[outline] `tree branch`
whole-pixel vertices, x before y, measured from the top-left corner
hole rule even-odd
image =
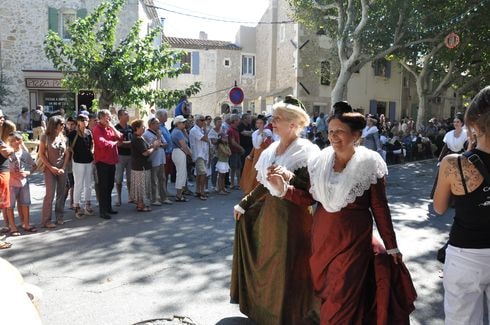
[[[327,5],[323,5],[319,3],[317,2],[319,1],[314,1],[313,3],[313,7],[319,10],[323,11],[327,11],[333,9],[339,9],[338,5],[334,3],[332,4]]]
[[[450,62],[447,73],[446,74],[442,80],[441,80],[436,88],[432,93],[432,97],[434,97],[438,95],[447,85],[453,81],[453,76],[455,65],[455,60],[451,61]]]

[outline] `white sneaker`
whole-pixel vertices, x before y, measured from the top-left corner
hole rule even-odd
[[[152,205],[155,206],[160,206],[163,204],[159,203],[161,202],[156,201],[152,202]]]
[[[162,203],[167,205],[171,205],[172,203],[173,202],[168,199],[164,200]]]

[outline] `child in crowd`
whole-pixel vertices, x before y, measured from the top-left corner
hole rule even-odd
[[[10,183],[9,181],[11,207],[6,209],[11,221],[14,217],[14,209],[17,202],[18,206],[18,211],[23,230],[27,232],[36,232],[37,230],[34,226],[30,225],[30,215],[29,208],[31,203],[30,196],[30,190],[28,176],[30,175],[34,162],[28,151],[24,150],[23,137],[21,132],[15,132],[10,138],[10,146],[14,149],[14,153],[10,155],[9,159]],[[20,234],[13,224],[10,236],[19,236]]]
[[[217,141],[217,153],[218,161],[216,164],[216,169],[218,172],[218,194],[224,195],[231,192],[225,188],[225,181],[226,173],[228,173],[230,169],[229,162],[229,158],[231,155],[231,150],[228,144],[228,136],[225,134],[221,134]]]
[[[71,157],[69,161],[65,170],[65,173],[67,173],[67,178],[65,192],[65,201],[69,196],[70,200],[70,209],[74,210],[74,198],[73,194],[74,190],[74,180],[72,164],[73,159]],[[76,122],[74,118],[70,117],[66,120],[65,133],[66,136],[76,129]]]

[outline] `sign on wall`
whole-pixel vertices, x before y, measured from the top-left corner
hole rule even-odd
[[[61,83],[61,79],[54,79],[34,78],[25,78],[26,88],[42,89],[43,88],[62,88]]]

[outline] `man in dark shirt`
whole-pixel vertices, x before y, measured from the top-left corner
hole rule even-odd
[[[249,155],[253,147],[252,141],[252,137],[253,129],[251,121],[252,121],[251,115],[247,113],[243,114],[239,125],[238,126],[238,131],[240,135],[240,145],[245,151],[241,156],[241,165],[240,174],[243,168],[246,157]]]
[[[41,135],[45,133],[46,127],[46,123],[47,117],[44,115],[43,110],[43,106],[41,105],[37,105],[35,110],[31,112],[31,120],[33,132],[33,139],[35,140],[39,140]]]
[[[240,134],[238,130],[238,126],[240,122],[240,117],[236,114],[232,114],[230,117],[230,126],[227,132],[228,137],[229,141],[229,145],[232,153],[229,160],[230,170],[230,184],[233,189],[239,189],[240,178],[241,164],[241,155],[245,152],[244,148],[240,144]]]
[[[126,109],[120,109],[118,112],[118,117],[119,123],[115,127],[123,136],[123,141],[119,142],[118,147],[119,157],[119,161],[116,165],[116,172],[115,177],[117,196],[116,206],[120,206],[122,201],[121,199],[122,185],[124,177],[124,171],[126,175],[126,180],[128,195],[129,197],[130,190],[131,168],[131,142],[133,134],[132,128],[128,123],[129,119],[129,115]]]

